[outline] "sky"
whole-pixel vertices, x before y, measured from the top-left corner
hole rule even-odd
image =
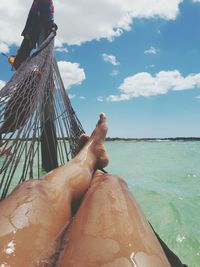
[[[107,115],[109,127],[108,137],[131,137],[135,138],[154,137],[158,138],[183,136],[185,137],[200,136],[200,26],[200,0],[85,0],[54,0],[55,12],[55,21],[58,26],[57,36],[55,42],[55,54],[64,83],[66,89],[71,99],[72,104],[86,132],[90,133],[95,126],[99,113],[103,112]],[[15,54],[22,40],[21,33],[23,29],[32,0],[1,0],[0,7],[0,53]],[[0,55],[0,90],[13,74],[5,56]]]

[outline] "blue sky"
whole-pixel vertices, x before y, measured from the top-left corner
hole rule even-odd
[[[109,136],[130,137],[164,137],[187,136],[200,136],[200,35],[199,31],[200,23],[200,1],[184,1],[174,0],[169,2],[164,0],[150,0],[151,6],[147,6],[148,1],[140,0],[141,7],[137,8],[131,5],[131,0],[117,0],[114,11],[111,10],[112,4],[111,0],[101,2],[95,1],[98,7],[85,6],[81,8],[81,0],[78,6],[70,10],[73,4],[70,0],[65,2],[68,17],[74,18],[74,12],[80,10],[80,19],[75,22],[69,19],[61,19],[61,1],[55,1],[55,8],[58,12],[55,19],[59,28],[56,42],[55,55],[60,67],[61,74],[71,99],[74,108],[86,131],[90,133],[96,123],[98,113],[102,111],[106,113],[109,123]],[[16,37],[0,35],[0,51],[10,54],[15,54],[20,41],[20,35],[29,5],[23,9],[24,18],[17,26]],[[0,85],[11,77],[10,67],[4,57],[0,55]],[[94,16],[88,17],[91,12],[94,8]],[[125,7],[130,9],[124,14]],[[13,21],[19,21],[16,16]],[[13,23],[9,20],[10,26]],[[106,6],[109,1],[110,6]],[[118,19],[119,10],[121,12]]]

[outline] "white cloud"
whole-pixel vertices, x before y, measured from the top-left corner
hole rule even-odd
[[[126,78],[122,84],[118,88],[121,93],[120,95],[111,95],[106,98],[107,101],[120,101],[129,100],[141,96],[146,96],[144,97],[162,94],[167,94],[170,90],[175,91],[185,90],[187,89],[200,88],[200,73],[194,74],[190,74],[184,78],[178,70],[174,70],[172,71],[161,71],[154,76],[149,73],[145,72],[138,73],[132,76]]]
[[[120,63],[119,63],[114,55],[109,55],[104,53],[103,52],[102,57],[105,62],[108,62],[115,66],[120,65]]]
[[[159,17],[166,20],[175,19],[179,11],[179,5],[183,0],[174,0],[172,1],[166,0],[106,0],[64,1],[58,0],[55,4],[57,12],[56,21],[58,22],[60,34],[67,43],[72,44],[79,44],[82,42],[89,41],[95,39],[106,38],[111,40],[116,37],[120,36],[123,32],[131,29],[132,22],[134,18],[148,18]]]
[[[119,72],[118,70],[114,70],[111,72],[111,76],[116,76],[120,73]]]
[[[184,0],[174,0],[172,1],[166,0],[92,0],[76,1],[70,0],[66,1],[59,0],[54,1],[55,9],[55,21],[58,26],[58,37],[62,43],[75,44],[80,44],[84,42],[96,39],[106,38],[111,40],[116,37],[121,35],[125,31],[130,31],[134,18],[155,18],[159,17],[168,20],[175,19],[179,11],[179,4]],[[0,9],[0,42],[3,42],[9,45],[14,43],[19,45],[22,39],[20,35],[23,29],[32,0],[28,0],[24,1],[20,0],[1,0]]]
[[[103,102],[104,100],[105,99],[101,96],[98,96],[97,99],[98,102]]]
[[[56,46],[55,51],[63,53],[68,53],[68,49],[64,47],[57,47]]]
[[[76,97],[76,95],[74,94],[68,94],[69,99],[72,99]]]
[[[4,87],[6,83],[4,81],[0,80],[0,90]]]
[[[87,98],[84,96],[80,96],[81,101],[82,100],[85,100]]]
[[[86,77],[85,74],[84,69],[80,68],[79,64],[77,63],[73,63],[65,61],[59,61],[58,64],[59,68],[64,84],[65,88],[68,89],[73,85],[77,85],[81,84]]]
[[[24,26],[29,9],[32,2],[32,0],[26,0],[26,4],[25,1],[17,0],[8,0],[10,1],[5,0],[1,0],[0,9],[0,15],[1,13],[0,20],[0,42],[3,42],[9,45],[14,43],[15,44],[19,44],[21,40],[20,36]]]
[[[160,50],[152,46],[150,48],[144,51],[144,54],[155,54],[159,53]]]
[[[0,80],[0,91],[6,84],[4,81]]]
[[[68,53],[68,50],[65,46],[64,48],[63,41],[56,37],[55,40],[55,50],[59,52],[66,53]]]
[[[8,45],[6,43],[2,42],[1,44],[0,42],[0,53],[5,53],[5,54],[9,53],[10,50]]]

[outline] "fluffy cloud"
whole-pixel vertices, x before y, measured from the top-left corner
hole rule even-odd
[[[88,41],[95,39],[105,38],[112,39],[121,35],[125,31],[130,30],[132,22],[134,18],[146,18],[159,17],[167,20],[176,18],[179,10],[179,5],[183,0],[175,0],[171,1],[165,0],[99,0],[72,1],[74,0],[64,1],[58,0],[56,7],[57,12],[56,21],[59,23],[60,33],[69,44],[80,44],[81,42]]]
[[[4,87],[6,83],[4,81],[0,80],[0,90]]]
[[[120,73],[119,72],[118,70],[114,70],[111,72],[111,76],[116,76]]]
[[[58,65],[64,84],[65,88],[68,89],[73,85],[77,85],[81,84],[83,80],[85,80],[86,77],[85,76],[84,70],[81,68],[80,67],[78,63],[73,63],[65,61],[60,61],[59,60]]]
[[[179,11],[179,4],[184,0],[172,0],[174,1],[165,0],[92,0],[77,1],[71,0],[66,1],[60,0],[54,1],[55,9],[55,20],[58,26],[58,37],[61,43],[78,44],[95,39],[98,40],[102,38],[112,39],[120,35],[125,31],[130,30],[132,22],[134,18],[148,18],[159,17],[166,20],[175,19]],[[1,0],[0,11],[0,42],[4,42],[10,45],[14,43],[19,45],[21,39],[20,35],[23,29],[32,0],[28,0],[24,1],[20,0]]]
[[[61,41],[60,39],[56,37],[55,40],[55,50],[59,52],[66,53],[68,53],[68,49],[65,47],[64,46],[63,41],[62,43],[62,39]]]
[[[0,8],[0,12],[1,16],[0,17],[0,42],[4,42],[7,44],[19,44],[21,39],[20,36],[22,30],[26,20],[26,17],[28,13],[32,0],[26,0],[26,5],[24,1],[16,0],[11,0],[9,1],[5,0],[1,0]]]
[[[68,94],[68,96],[70,100],[76,97],[76,95],[74,94]]]
[[[101,96],[99,96],[96,98],[98,102],[103,102],[104,100],[105,99]]]
[[[58,52],[64,53],[68,53],[68,49],[64,47],[57,47],[54,49]]]
[[[119,61],[118,63],[116,57],[113,55],[109,55],[104,53],[103,55],[102,53],[102,57],[105,62],[108,62],[115,66],[120,65]]]
[[[5,54],[9,53],[9,46],[6,44],[2,42],[1,44],[0,42],[0,53],[5,53]]]
[[[200,73],[194,74],[190,74],[184,78],[178,70],[174,70],[172,71],[161,71],[154,76],[149,73],[145,72],[140,73],[126,78],[122,84],[118,88],[122,94],[118,95],[111,95],[106,98],[107,101],[118,101],[129,100],[141,96],[146,96],[144,97],[168,93],[171,90],[176,91],[196,88],[200,88]]]
[[[150,48],[144,51],[144,54],[155,54],[159,53],[159,49],[156,48],[152,46]]]

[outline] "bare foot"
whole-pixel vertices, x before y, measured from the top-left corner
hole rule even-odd
[[[96,127],[91,136],[89,139],[89,143],[90,141],[92,146],[91,148],[95,154],[97,158],[97,168],[101,168],[105,167],[108,163],[108,155],[107,155],[105,147],[103,143],[105,139],[107,132],[108,128],[107,124],[107,120],[105,115],[104,113],[100,113],[99,120]]]

